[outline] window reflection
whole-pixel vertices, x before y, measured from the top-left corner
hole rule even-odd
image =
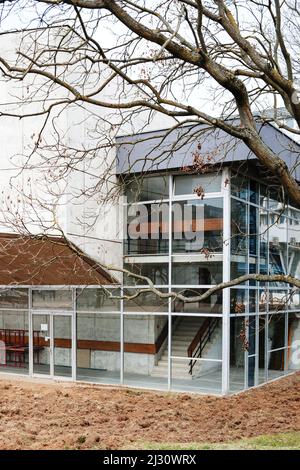
[[[222,313],[222,292],[219,292],[206,299],[200,301],[186,302],[180,299],[174,299],[172,304],[172,308],[174,312],[187,313]],[[183,295],[184,297],[192,299],[194,297],[199,296],[205,293],[207,289],[190,289],[174,289],[174,291],[179,293]]]
[[[139,175],[139,176],[128,181],[124,181],[124,190],[128,202],[149,201],[156,200],[169,199],[169,179],[168,175],[159,176],[151,177],[144,177]]]
[[[168,284],[168,263],[156,263],[154,259],[154,262],[142,263],[128,263],[124,264],[124,268],[133,273],[150,278],[153,283],[157,285],[161,285]],[[146,285],[147,283],[146,281],[124,274],[124,285]]]
[[[72,310],[72,290],[34,290],[32,293],[32,304],[33,308],[38,309],[59,309]]]
[[[203,193],[220,192],[221,190],[222,174],[209,174],[207,175],[191,175],[177,176],[174,178],[175,188],[175,195],[180,195],[195,194],[200,187]]]

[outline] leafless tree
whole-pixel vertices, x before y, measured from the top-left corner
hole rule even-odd
[[[298,0],[172,0],[134,1],[126,0],[9,0],[1,2],[1,39],[9,41],[9,31],[14,31],[21,38],[12,57],[0,52],[0,66],[3,80],[27,87],[26,106],[13,110],[2,107],[1,119],[36,119],[40,129],[32,135],[32,144],[20,168],[26,175],[36,166],[47,171],[47,178],[51,183],[51,195],[55,199],[68,175],[75,172],[84,172],[89,175],[91,184],[83,196],[92,198],[96,193],[101,201],[118,196],[119,186],[114,178],[114,160],[110,154],[117,134],[143,130],[158,115],[165,115],[171,131],[189,123],[194,130],[187,138],[184,134],[173,145],[178,147],[188,139],[199,139],[205,127],[205,132],[218,129],[236,141],[242,141],[255,156],[271,177],[281,184],[283,193],[300,207],[300,188],[291,171],[281,157],[265,144],[258,129],[265,123],[272,123],[296,136],[300,136],[300,104],[297,84],[300,72],[299,55],[300,22]],[[72,143],[61,131],[60,120],[74,111],[82,110],[82,123],[88,123],[89,130],[88,141]],[[250,274],[211,289],[202,295],[203,299],[220,289],[251,279],[266,281],[266,275]],[[300,281],[288,275],[268,276],[268,280],[280,281],[300,287]],[[101,176],[94,172],[94,162],[100,158],[104,170]],[[288,126],[282,116],[282,107],[295,122],[295,126]],[[212,111],[204,112],[202,98],[210,102]],[[30,204],[34,197],[30,191],[26,196]],[[145,279],[151,290],[156,290],[149,279]],[[295,154],[295,167],[299,156]],[[81,194],[71,197],[80,199]],[[182,297],[188,302],[195,300]]]

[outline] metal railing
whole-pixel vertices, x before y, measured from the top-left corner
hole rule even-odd
[[[193,369],[197,361],[196,358],[202,357],[202,353],[207,344],[211,341],[212,336],[218,324],[218,318],[207,318],[202,324],[199,329],[194,338],[190,344],[187,351],[188,357],[192,358],[189,363],[189,374],[193,374]]]

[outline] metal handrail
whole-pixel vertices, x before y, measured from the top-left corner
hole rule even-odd
[[[157,354],[160,350],[163,344],[167,338],[169,329],[169,326],[168,319],[162,330],[155,343],[155,351]],[[172,319],[172,325],[173,327],[176,322],[178,317],[177,316],[173,316]]]
[[[192,374],[194,366],[197,361],[192,359],[202,357],[202,353],[207,343],[211,341],[211,337],[215,330],[217,326],[218,322],[218,318],[207,318],[200,327],[194,338],[190,344],[187,350],[187,355],[192,358],[189,363],[189,374]]]

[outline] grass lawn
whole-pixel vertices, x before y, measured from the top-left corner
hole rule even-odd
[[[300,432],[288,432],[288,433],[264,435],[253,438],[244,439],[232,442],[222,443],[191,443],[187,444],[175,443],[147,443],[147,442],[139,444],[137,448],[141,449],[162,450],[244,450],[300,450]]]

